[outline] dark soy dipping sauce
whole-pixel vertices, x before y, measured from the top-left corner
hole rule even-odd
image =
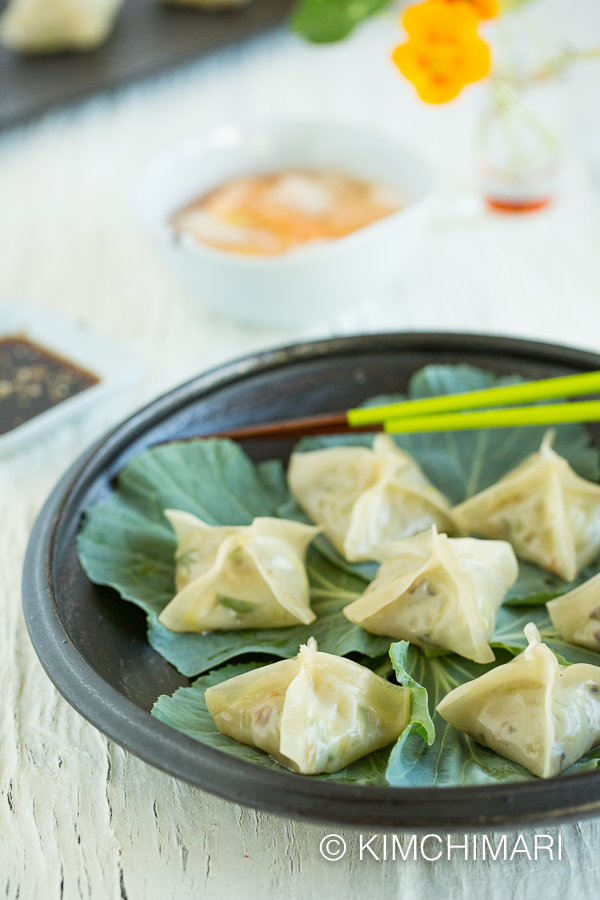
[[[19,335],[0,338],[0,434],[4,434],[72,396],[99,382],[100,378]]]

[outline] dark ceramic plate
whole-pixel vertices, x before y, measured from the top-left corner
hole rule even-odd
[[[126,83],[150,76],[165,68],[171,67],[278,24],[288,16],[293,0],[253,0],[249,6],[237,9],[208,12],[182,7],[167,6],[153,0],[127,0],[117,19],[114,32],[105,44],[90,52],[26,57],[0,46],[0,129],[37,115],[56,105],[74,101],[102,90],[113,89]],[[0,0],[0,13],[4,8],[6,0]]]
[[[23,602],[30,635],[44,668],[63,696],[101,731],[152,765],[229,800],[299,818],[379,828],[476,828],[553,821],[595,814],[600,810],[600,773],[585,773],[550,780],[465,788],[381,788],[328,783],[282,771],[271,771],[201,744],[149,716],[156,697],[190,683],[148,646],[145,633],[145,615],[110,589],[90,584],[79,565],[74,539],[85,508],[108,497],[113,478],[133,456],[154,443],[251,423],[352,407],[371,396],[403,391],[412,372],[429,363],[469,363],[534,378],[600,369],[599,355],[552,345],[486,336],[447,334],[388,334],[341,338],[270,351],[223,366],[172,391],[120,425],[79,460],[56,487],[39,516],[31,536],[24,567]],[[249,442],[244,449],[256,460],[288,456],[292,442]],[[592,427],[593,439],[600,445],[600,428]]]

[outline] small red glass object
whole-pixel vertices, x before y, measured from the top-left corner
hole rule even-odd
[[[529,85],[520,91],[508,82],[494,85],[480,119],[478,131],[479,180],[482,196],[489,210],[500,213],[521,214],[543,210],[551,204],[558,192],[563,154],[562,141],[564,129],[564,94],[562,82],[551,80]]]
[[[491,197],[484,197],[486,204],[490,210],[497,212],[512,214],[520,214],[537,211],[546,208],[552,203],[552,196],[529,201],[507,200],[502,200]]]

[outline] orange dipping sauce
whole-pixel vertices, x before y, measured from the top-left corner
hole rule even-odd
[[[284,253],[311,242],[325,242],[344,236],[399,210],[403,202],[395,189],[361,180],[341,172],[319,172],[307,170],[287,170],[280,172],[236,178],[186,205],[171,217],[170,224],[179,235],[190,235],[197,241],[221,250],[254,255],[275,255]]]

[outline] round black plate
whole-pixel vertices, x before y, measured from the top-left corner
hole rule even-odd
[[[102,732],[149,763],[181,779],[233,801],[295,817],[376,828],[480,828],[506,824],[531,823],[591,815],[600,810],[600,772],[494,786],[443,788],[382,788],[334,784],[286,772],[268,770],[199,743],[149,716],[156,697],[190,683],[147,645],[144,614],[111,590],[89,583],[76,555],[75,538],[84,509],[109,497],[114,477],[132,457],[154,443],[248,424],[352,407],[371,396],[403,391],[412,372],[429,363],[469,363],[507,374],[517,372],[531,379],[600,369],[600,355],[557,346],[488,336],[449,334],[388,334],[339,338],[265,352],[215,369],[170,392],[124,422],[92,448],[69,470],[48,499],[32,531],[24,566],[23,599],[28,631],[45,670],[64,697]],[[252,459],[288,458],[292,441],[252,442],[244,445]],[[600,429],[593,427],[594,440],[600,445]]]

